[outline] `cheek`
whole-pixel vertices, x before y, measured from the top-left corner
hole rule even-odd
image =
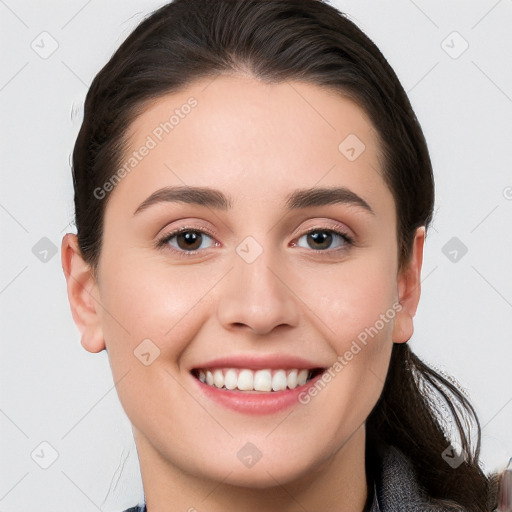
[[[381,394],[385,381],[393,345],[392,338],[393,325],[396,314],[396,283],[393,279],[394,272],[393,261],[383,256],[372,260],[348,262],[339,266],[339,270],[317,280],[314,288],[307,279],[302,286],[310,291],[306,303],[314,305],[317,326],[331,347],[332,361],[328,374],[324,374],[325,384],[319,383],[308,395],[303,397],[304,403],[312,403],[314,408],[328,410],[332,413],[323,417],[323,426],[337,441],[351,434],[352,430],[365,421]],[[312,421],[312,430],[317,425]]]
[[[207,297],[208,292],[218,279],[215,272],[184,265],[171,268],[152,258],[133,254],[132,258],[129,254],[122,257],[109,258],[116,263],[109,266],[107,258],[103,267],[102,290],[100,299],[103,307],[102,316],[102,327],[110,359],[124,366],[134,364],[133,352],[145,340],[150,339],[158,348],[161,354],[176,359],[200,326],[198,319]]]
[[[314,312],[323,333],[337,352],[344,351],[350,342],[358,338],[364,338],[364,334],[369,328],[377,339],[390,339],[395,311],[393,307],[397,294],[397,284],[393,276],[395,275],[394,260],[381,254],[371,258],[355,259],[333,266],[330,272],[312,272],[308,275],[303,273],[298,294]],[[374,326],[378,332],[378,337],[375,333]]]
[[[373,407],[382,391],[387,372],[393,344],[392,339],[393,326],[396,313],[397,283],[394,278],[396,261],[388,253],[380,252],[332,266],[330,271],[325,273],[317,273],[313,281],[313,272],[308,276],[303,276],[300,287],[303,300],[314,311],[315,315],[309,315],[330,345],[332,356],[332,363],[330,375],[333,384],[328,398],[339,402],[338,415],[353,415],[353,423],[361,422]],[[358,407],[353,406],[353,396],[358,396]],[[335,429],[338,416],[334,415],[332,428]]]

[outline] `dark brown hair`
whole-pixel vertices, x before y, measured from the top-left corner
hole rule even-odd
[[[405,92],[392,68],[372,41],[342,13],[322,0],[176,0],[157,10],[135,29],[94,79],[86,97],[83,122],[73,151],[73,179],[75,191],[75,219],[80,249],[85,260],[96,270],[101,249],[103,217],[109,196],[98,199],[94,192],[111,178],[121,164],[126,144],[126,130],[148,102],[161,96],[181,90],[194,81],[224,73],[248,73],[266,83],[278,83],[291,80],[304,82],[336,91],[356,102],[370,118],[380,141],[383,176],[395,199],[400,268],[408,262],[416,227],[430,225],[434,203],[434,184],[431,163],[425,138]],[[367,449],[381,443],[394,445],[410,457],[420,483],[431,497],[446,505],[460,506],[469,511],[482,512],[496,506],[496,481],[486,476],[479,467],[480,427],[476,413],[468,400],[451,381],[425,364],[414,355],[407,344],[395,344],[382,395],[367,420]],[[451,442],[445,425],[454,424],[466,456],[461,465],[453,469],[441,456]],[[470,424],[476,429],[476,446],[471,446]]]

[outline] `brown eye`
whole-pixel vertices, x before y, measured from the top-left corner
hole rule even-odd
[[[307,235],[308,244],[312,244],[314,249],[325,249],[329,248],[332,243],[333,235],[328,232],[324,231],[322,232],[312,232]]]
[[[177,244],[181,249],[188,250],[196,250],[200,247],[202,240],[202,236],[200,232],[185,231],[187,232],[182,232],[176,235]]]
[[[350,237],[344,233],[328,229],[315,229],[306,233],[299,238],[299,243],[296,245],[322,251],[328,249],[337,249],[344,248],[352,244],[352,241]],[[300,239],[306,237],[306,246],[300,244]],[[338,239],[338,246],[333,248],[332,243]]]
[[[205,249],[213,245],[211,243],[205,247],[203,243],[206,239],[212,240],[211,236],[199,230],[185,229],[175,231],[165,236],[158,244],[160,246],[171,246],[172,250],[175,250],[179,252],[192,252],[198,250]]]

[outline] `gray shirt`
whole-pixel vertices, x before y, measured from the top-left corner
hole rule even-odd
[[[401,451],[394,447],[388,446],[383,456],[381,470],[374,485],[374,497],[371,512],[444,512],[454,509],[433,503],[419,485],[416,478],[414,468],[411,462]],[[465,512],[461,506],[460,511]]]

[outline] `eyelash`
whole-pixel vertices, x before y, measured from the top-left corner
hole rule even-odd
[[[216,235],[207,230],[189,227],[182,227],[162,236],[161,238],[156,241],[156,248],[163,249],[165,245],[167,249],[174,253],[184,257],[191,257],[196,255],[204,249],[190,251],[178,250],[168,245],[168,243],[171,239],[180,234],[185,232],[189,232],[205,234],[214,239]],[[316,227],[307,231],[298,237],[298,239],[311,233],[318,232],[323,232],[332,233],[339,236],[345,243],[345,247],[341,247],[333,250],[328,249],[324,250],[310,249],[314,253],[319,254],[332,253],[336,254],[340,252],[345,251],[350,247],[355,245],[354,239],[345,232],[333,229],[322,227]],[[294,246],[298,246],[295,242]]]

